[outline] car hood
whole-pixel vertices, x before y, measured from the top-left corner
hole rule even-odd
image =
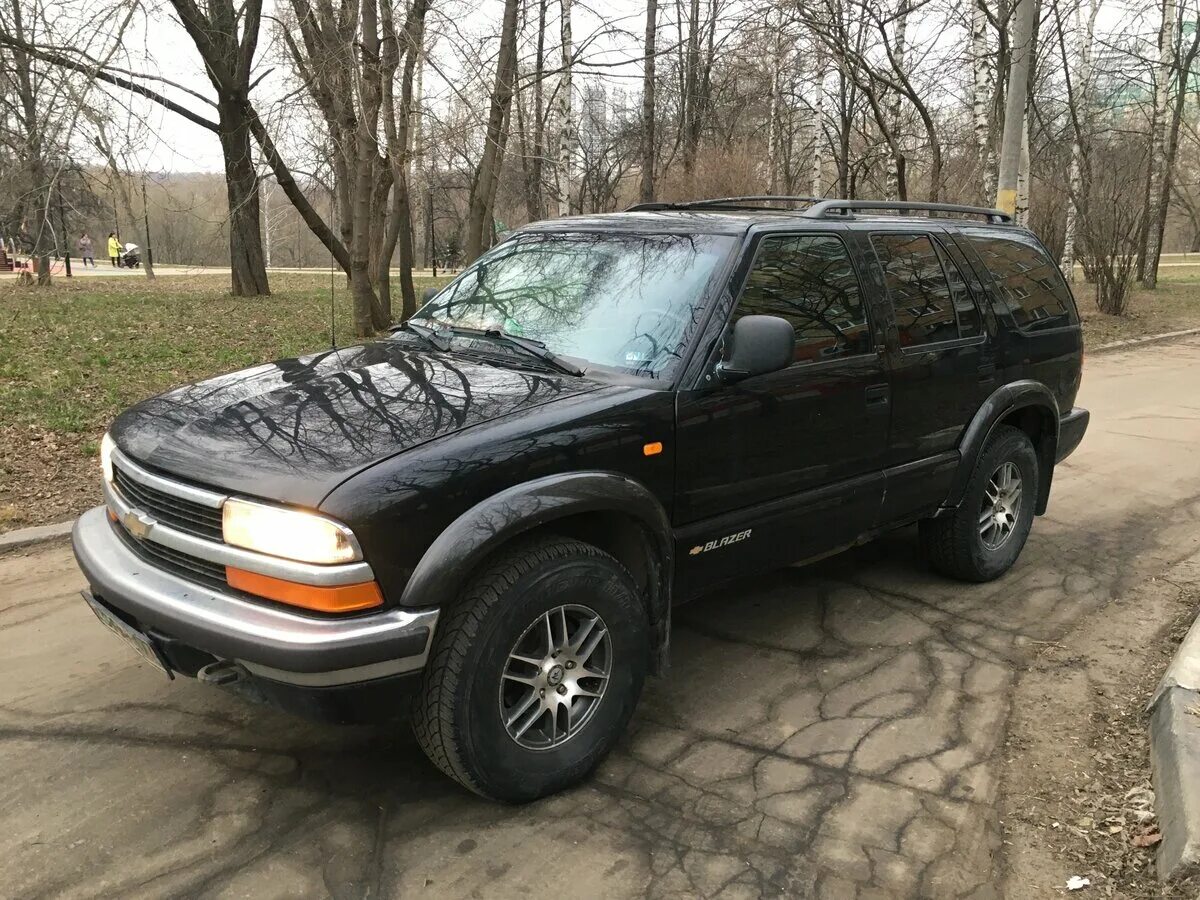
[[[270,363],[180,387],[131,407],[115,420],[110,433],[119,448],[136,461],[187,480],[226,491],[314,507],[337,485],[360,469],[424,442],[523,410],[597,389],[601,384],[587,379],[489,365],[455,355],[418,352],[395,339]]]

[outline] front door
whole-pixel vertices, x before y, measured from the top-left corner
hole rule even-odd
[[[891,398],[877,338],[850,249],[838,234],[826,233],[763,235],[732,318],[759,313],[780,316],[792,322],[796,333],[795,361],[786,370],[678,394],[676,518],[681,594],[690,595],[721,580],[806,559],[849,544],[875,524],[881,497]]]

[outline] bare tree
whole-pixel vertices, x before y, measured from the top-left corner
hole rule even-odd
[[[559,186],[558,215],[563,216],[570,215],[570,201],[572,190],[572,170],[575,147],[575,127],[572,109],[572,75],[574,59],[574,47],[572,37],[571,0],[561,0],[561,70],[558,90],[559,108],[559,142],[558,175]]]
[[[644,46],[643,90],[641,111],[642,127],[640,154],[641,170],[639,195],[642,202],[652,202],[655,196],[656,132],[656,100],[655,93],[657,38],[657,0],[647,0]]]
[[[481,158],[475,170],[470,197],[465,248],[465,257],[468,262],[479,256],[486,247],[485,238],[490,242],[491,232],[491,211],[499,181],[501,163],[506,135],[506,123],[513,95],[517,56],[516,39],[519,0],[505,0],[504,12],[495,77]]]
[[[143,195],[142,214],[139,216],[135,208],[127,177],[118,163],[118,156],[126,156],[114,147],[114,142],[110,135],[108,125],[102,115],[88,109],[85,112],[94,129],[93,144],[104,160],[107,167],[112,188],[116,196],[120,198],[120,202],[130,227],[136,232],[139,220],[144,221],[147,217]],[[149,252],[143,252],[141,266],[148,280],[153,280],[155,276],[152,257]],[[141,236],[143,250],[150,250],[149,238],[143,229]]]

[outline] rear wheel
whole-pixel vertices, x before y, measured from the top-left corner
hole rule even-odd
[[[937,571],[962,580],[981,582],[995,579],[1010,569],[1022,550],[1032,525],[1039,482],[1038,462],[1031,440],[1025,432],[1009,426],[999,426],[977,460],[961,504],[953,514],[920,522],[920,539],[923,553]]]
[[[450,777],[487,798],[525,802],[560,790],[584,778],[602,760],[624,730],[640,695],[649,655],[649,633],[639,593],[630,575],[618,561],[590,544],[563,538],[541,538],[518,545],[489,562],[440,622],[412,721],[417,738],[429,758]]]

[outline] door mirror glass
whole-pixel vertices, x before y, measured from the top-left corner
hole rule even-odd
[[[422,293],[422,305],[429,302],[440,293],[440,289],[436,287],[427,287]]]
[[[728,345],[726,357],[718,369],[723,380],[732,381],[780,370],[789,366],[793,360],[795,349],[795,331],[791,323],[781,317],[766,315],[750,315],[739,318],[735,323]]]

